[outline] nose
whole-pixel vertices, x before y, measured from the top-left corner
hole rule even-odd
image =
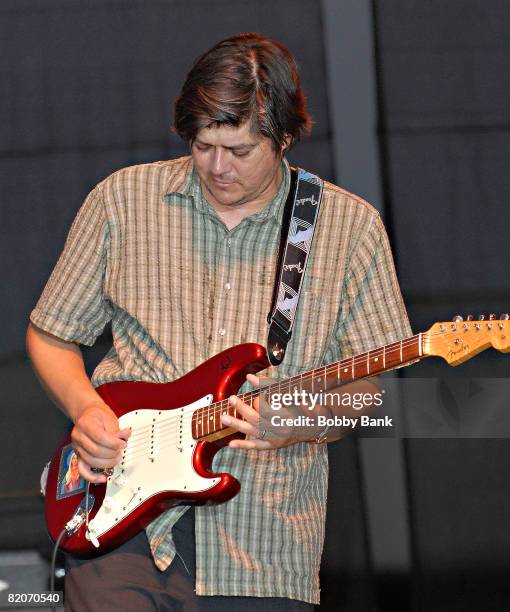
[[[211,173],[215,176],[222,176],[230,171],[230,152],[226,150],[221,147],[216,147],[213,154],[212,158],[212,162]]]

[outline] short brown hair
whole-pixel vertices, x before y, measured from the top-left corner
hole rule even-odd
[[[312,122],[306,108],[306,99],[302,89],[297,65],[293,56],[281,43],[254,33],[243,33],[221,41],[197,59],[187,76],[180,95],[175,103],[174,129],[184,141],[192,142],[202,128],[222,125],[239,126],[250,120],[256,132],[271,139],[275,151],[279,151],[285,142],[287,135],[291,137],[291,145],[304,133],[309,133]]]

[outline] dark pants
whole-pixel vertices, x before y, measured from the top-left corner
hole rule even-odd
[[[68,557],[66,565],[65,598],[65,610],[75,612],[108,612],[112,611],[129,612],[169,611],[196,612],[248,612],[252,611],[291,612],[312,612],[313,604],[282,598],[195,596],[195,562],[194,513],[190,509],[176,524],[173,529],[174,540],[178,554],[166,571],[160,572],[154,565],[146,535],[142,532],[126,543],[110,553],[88,560],[79,560]]]

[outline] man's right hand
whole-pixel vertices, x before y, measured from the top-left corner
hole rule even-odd
[[[60,339],[30,323],[27,333],[27,350],[36,373],[50,397],[75,424],[72,433],[73,446],[79,459],[79,471],[81,476],[93,483],[105,482],[105,476],[94,472],[89,468],[111,468],[121,460],[122,452],[131,433],[129,429],[119,430],[118,419],[111,409],[101,398],[93,387],[86,373],[82,355],[79,346],[73,342]]]
[[[79,471],[81,476],[92,483],[104,483],[106,479],[105,475],[94,472],[89,468],[107,468],[112,467],[120,461],[128,439],[131,434],[131,429],[119,430],[119,424],[116,415],[105,403],[98,402],[87,406],[80,414],[76,421],[71,435],[74,448],[78,456]]]

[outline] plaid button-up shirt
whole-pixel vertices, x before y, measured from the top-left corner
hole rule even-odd
[[[266,343],[266,320],[272,296],[283,206],[289,187],[289,168],[284,161],[284,178],[277,194],[263,210],[242,220],[230,231],[203,197],[190,157],[126,168],[113,174],[92,190],[74,221],[63,252],[30,319],[34,324],[61,339],[91,345],[111,320],[114,345],[93,373],[94,386],[117,380],[172,381],[230,345],[246,342]],[[316,603],[320,600],[318,574],[324,536],[328,467],[326,446],[302,443],[271,451],[224,449],[215,456],[213,471],[232,473],[242,484],[240,493],[226,504],[196,508],[196,593],[202,595],[286,597]],[[283,364],[261,373],[276,378],[285,378],[404,337],[410,332],[386,235],[378,213],[366,202],[327,182],[293,333]],[[163,571],[176,555],[170,529],[186,509],[179,506],[161,515],[146,529],[156,566]]]

